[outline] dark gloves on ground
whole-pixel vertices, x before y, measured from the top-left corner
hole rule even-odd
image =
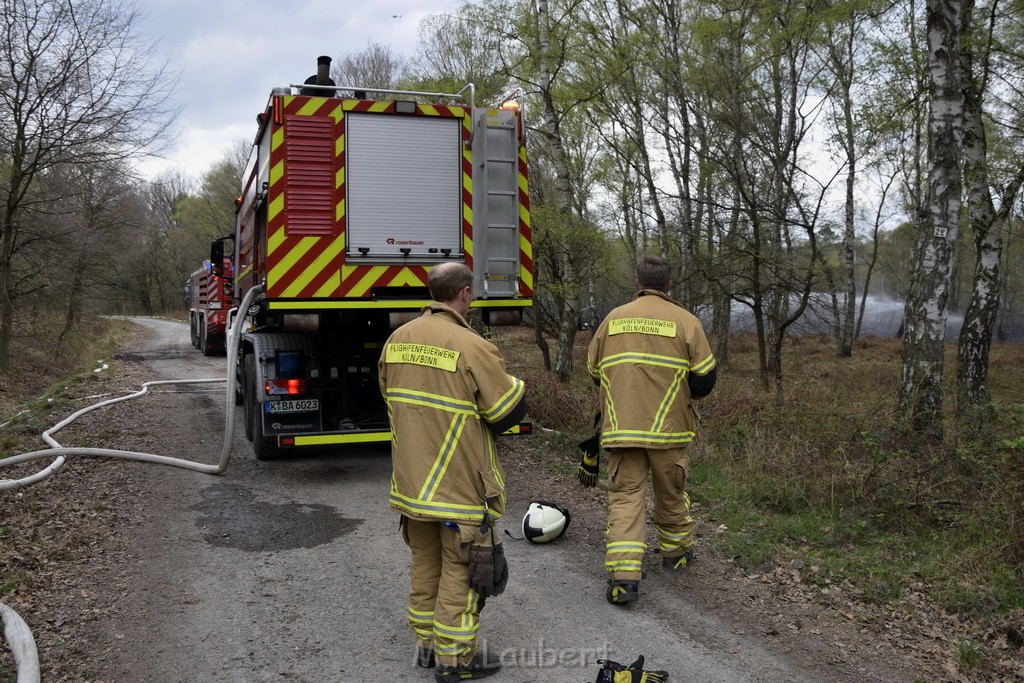
[[[470,583],[474,590],[484,598],[499,595],[504,591],[508,580],[508,565],[504,555],[502,545],[487,546],[474,544],[470,546],[470,556],[469,565]]]
[[[665,671],[643,671],[644,657],[640,656],[637,660],[627,667],[610,660],[597,660],[604,665],[599,672],[595,683],[663,683],[668,680],[669,674]]]

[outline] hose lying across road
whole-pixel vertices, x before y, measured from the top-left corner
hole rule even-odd
[[[11,647],[18,677],[16,683],[40,683],[40,671],[36,646],[30,630],[22,618],[13,610],[4,604],[0,602],[0,622],[3,626],[5,637]]]
[[[19,479],[0,479],[0,492],[17,488],[38,482],[57,472],[70,456],[94,456],[146,462],[182,468],[209,474],[220,474],[227,470],[232,451],[234,435],[234,382],[230,381],[236,362],[239,342],[249,306],[260,287],[250,289],[240,306],[227,335],[227,372],[224,378],[169,380],[145,382],[139,391],[92,405],[76,412],[44,432],[41,437],[51,448],[22,454],[0,460],[0,468],[40,459],[55,458],[51,464],[33,475]],[[225,434],[219,461],[214,465],[154,454],[108,449],[61,446],[52,436],[84,414],[103,407],[140,397],[148,393],[149,387],[170,384],[197,384],[225,382]],[[37,650],[31,632],[19,615],[1,602],[0,613],[4,627],[4,634],[13,652],[18,674],[17,683],[39,683],[40,673]]]

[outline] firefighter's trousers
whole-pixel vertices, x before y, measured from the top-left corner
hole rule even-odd
[[[666,557],[682,556],[692,544],[693,519],[690,515],[690,500],[685,488],[690,468],[687,447],[665,449],[623,448],[610,449],[608,488],[609,512],[605,566],[615,580],[637,580],[641,578],[643,556],[647,548],[645,516],[646,508],[647,476],[650,471],[655,497],[654,519],[659,541],[659,552]]]
[[[477,592],[470,587],[469,570],[469,544],[463,545],[460,530],[446,527],[443,522],[423,521],[403,517],[403,536],[411,551],[411,584],[408,603],[408,621],[415,633],[419,647],[434,647],[437,664],[443,666],[455,666],[468,664],[476,652],[481,601]]]

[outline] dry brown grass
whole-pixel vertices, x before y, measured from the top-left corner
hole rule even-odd
[[[828,555],[829,566],[846,580],[879,586],[879,548],[887,548],[894,558],[887,560],[883,598],[899,593],[901,582],[926,575],[936,581],[936,593],[949,607],[970,612],[1001,604],[1007,609],[1024,607],[1024,437],[1024,346],[997,344],[991,350],[990,383],[996,418],[969,439],[950,425],[945,443],[935,443],[901,431],[895,418],[902,346],[899,339],[870,337],[857,341],[852,358],[838,358],[830,337],[789,338],[784,351],[784,406],[778,406],[774,387],[765,390],[759,373],[755,337],[741,334],[730,340],[730,361],[719,370],[719,383],[712,395],[698,404],[700,427],[692,451],[696,469],[695,495],[719,521],[759,519],[757,541],[743,540],[729,551],[761,561],[777,553],[793,553],[793,538],[811,555]],[[497,329],[495,339],[508,360],[510,371],[526,380],[531,418],[540,425],[579,437],[590,431],[598,393],[584,369],[589,333],[576,337],[573,380],[563,384],[544,371],[531,328]],[[946,354],[946,411],[952,414],[957,350],[951,344]],[[986,585],[986,591],[966,588]]]

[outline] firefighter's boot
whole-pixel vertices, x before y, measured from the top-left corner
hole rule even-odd
[[[674,571],[683,569],[690,566],[695,561],[695,557],[692,548],[687,548],[686,552],[682,556],[669,557],[667,556],[663,557],[663,565],[666,569]]]
[[[417,645],[415,663],[417,667],[426,668],[435,668],[435,656],[433,647],[429,646]]]
[[[639,581],[631,580],[623,580],[609,579],[606,597],[609,603],[619,605],[626,605],[636,601],[639,596]]]
[[[480,649],[468,664],[453,667],[441,666],[435,667],[434,678],[439,683],[456,683],[460,681],[482,679],[496,674],[501,668],[500,660],[490,656],[484,651]]]

